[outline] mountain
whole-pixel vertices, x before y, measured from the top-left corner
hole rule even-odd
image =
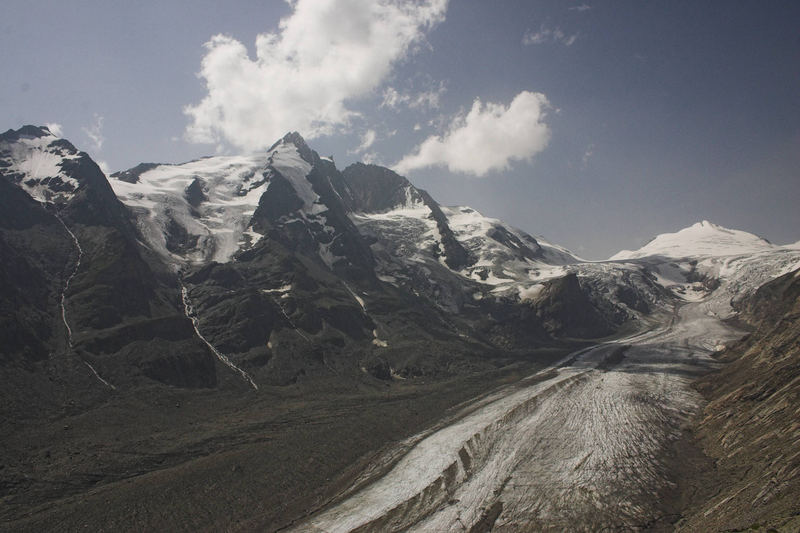
[[[766,240],[746,232],[738,230],[731,230],[707,221],[702,221],[674,233],[660,234],[641,248],[635,251],[624,250],[612,256],[610,260],[626,260],[657,256],[677,259],[681,258],[714,257],[749,254],[772,250],[777,247]]]
[[[636,252],[621,252],[608,261],[587,262],[565,249],[464,206],[444,206],[391,169],[358,163],[339,171],[331,158],[320,157],[298,133],[289,133],[265,151],[249,155],[208,157],[180,164],[144,163],[107,177],[87,155],[42,127],[28,126],[0,134],[0,373],[3,380],[0,452],[0,518],[17,530],[82,529],[88,516],[107,529],[231,528],[244,530],[282,527],[363,484],[377,456],[395,461],[415,442],[407,440],[472,408],[461,402],[493,403],[500,391],[526,390],[567,373],[592,375],[544,392],[566,394],[574,384],[616,401],[620,390],[637,391],[625,400],[650,409],[662,408],[636,383],[664,383],[661,363],[651,364],[650,339],[699,334],[701,350],[721,349],[731,332],[715,338],[703,329],[737,313],[758,328],[743,347],[720,352],[732,362],[723,388],[710,387],[709,422],[699,427],[720,462],[761,442],[754,434],[740,442],[719,421],[739,416],[757,389],[776,413],[784,409],[794,372],[792,359],[772,356],[792,347],[796,276],[772,279],[800,268],[800,249],[775,246],[753,235],[704,222],[655,239]],[[680,388],[697,371],[687,336],[686,366],[669,379]],[[534,400],[513,417],[539,412]],[[789,449],[782,427],[775,450]],[[677,409],[687,417],[696,404],[689,400]],[[767,470],[779,462],[774,454],[763,460]],[[470,471],[470,449],[458,464]],[[632,352],[647,364],[624,363]],[[659,352],[665,359],[675,355],[666,343]],[[624,389],[604,388],[614,381]]]
[[[705,300],[710,312],[724,318],[732,317],[736,312],[735,307],[737,302],[751,295],[758,287],[774,278],[794,269],[800,264],[800,256],[796,247],[774,245],[763,239],[747,232],[725,228],[704,220],[677,232],[659,235],[637,251],[622,251],[611,257],[608,261],[638,264],[644,266],[652,275],[655,281],[681,299],[691,301]]]
[[[53,407],[64,390],[77,389],[84,400],[92,402],[115,388],[155,380],[166,384],[193,387],[210,387],[218,384],[213,359],[194,336],[190,323],[181,312],[178,288],[150,251],[139,244],[136,230],[129,221],[127,208],[119,202],[100,168],[85,154],[63,139],[58,139],[45,128],[28,126],[0,134],[0,249],[4,250],[0,271],[3,312],[2,372],[9,386],[4,388],[4,415],[17,417],[14,407],[25,401],[23,412],[38,404]]]
[[[212,157],[177,165],[144,164],[110,176],[113,189],[132,214],[132,220],[145,242],[180,279],[199,334],[250,379],[263,383],[291,383],[310,373],[367,371],[383,377],[451,373],[465,357],[482,365],[491,354],[551,344],[564,337],[596,337],[610,334],[638,312],[592,291],[574,275],[572,283],[555,282],[581,260],[562,248],[485,217],[467,207],[447,208],[388,168],[357,163],[340,172],[332,161],[315,153],[297,133],[288,134],[263,153],[248,156]],[[552,292],[566,294],[556,306]]]

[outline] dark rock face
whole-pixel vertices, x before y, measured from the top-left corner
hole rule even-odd
[[[350,280],[374,280],[374,259],[368,245],[348,217],[352,200],[344,186],[342,175],[331,162],[322,159],[308,147],[297,133],[289,134],[271,148],[271,153],[282,144],[293,144],[302,158],[313,167],[306,178],[320,202],[326,209],[320,215],[306,214],[299,217],[293,216],[304,207],[304,203],[288,180],[274,167],[268,166],[267,172],[270,179],[270,186],[262,196],[253,217],[253,227],[289,248],[312,258],[320,258],[319,247],[324,247],[331,258],[330,268],[338,275]]]
[[[534,305],[536,316],[551,335],[581,338],[593,338],[605,336],[611,334],[615,329],[605,316],[599,312],[582,288],[577,276],[572,273],[560,278],[546,282]]]
[[[793,531],[799,526],[800,460],[797,444],[797,408],[800,392],[800,271],[795,271],[767,283],[742,305],[743,314],[756,328],[754,332],[722,353],[722,359],[732,362],[720,372],[700,381],[699,388],[709,401],[697,430],[705,452],[715,460],[715,467],[703,481],[704,485],[721,489],[694,503],[681,523],[680,531],[719,530],[740,530],[760,528]]]
[[[444,248],[443,253],[447,266],[454,270],[460,270],[472,262],[468,253],[456,238],[452,230],[449,226],[446,216],[442,212],[439,206],[428,193],[424,191],[420,191],[423,200],[426,206],[431,210],[432,216],[436,222],[438,230],[441,236],[441,241]]]
[[[185,196],[188,202],[191,206],[196,208],[203,202],[209,200],[205,193],[203,183],[199,178],[195,178],[187,188],[185,192]]]
[[[384,167],[357,163],[347,167],[342,174],[347,186],[343,189],[352,195],[355,201],[352,210],[358,212],[381,212],[406,203],[408,201],[424,203],[431,211],[431,216],[437,225],[443,248],[440,252],[450,269],[459,270],[471,263],[471,259],[467,251],[456,238],[444,214],[438,204],[426,191],[417,189],[405,178]]]
[[[40,208],[38,204],[20,189],[0,178],[0,286],[0,356],[5,360],[19,359],[24,362],[43,360],[60,345],[58,321],[59,317],[58,300],[61,279],[67,265],[72,264],[70,244],[63,237],[63,230],[56,219]]]
[[[530,238],[528,243],[524,243],[516,236],[503,228],[500,227],[491,229],[488,236],[498,242],[517,252],[516,256],[520,259],[527,259],[536,260],[542,258],[542,249],[534,239]]]
[[[412,201],[421,200],[421,196],[407,179],[386,168],[375,165],[369,165],[361,163],[355,163],[345,168],[342,173],[346,186],[338,191],[350,193],[354,201],[350,209],[359,212],[381,212],[406,203],[407,199],[407,189],[411,187],[409,194]]]
[[[139,176],[145,172],[151,170],[159,165],[155,163],[140,163],[140,164],[130,169],[123,171],[112,173],[111,176],[127,183],[137,183],[139,180]]]

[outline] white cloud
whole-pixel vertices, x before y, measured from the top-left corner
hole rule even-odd
[[[413,109],[430,110],[439,108],[440,100],[441,96],[446,92],[446,87],[442,81],[437,89],[433,89],[428,91],[424,91],[417,94],[410,99],[409,106]]]
[[[63,128],[61,124],[57,123],[46,123],[45,125],[52,134],[57,137],[62,137],[63,135]]]
[[[529,29],[523,36],[522,43],[525,45],[534,45],[548,43],[559,43],[569,47],[578,39],[578,34],[567,35],[558,27],[554,28],[548,28],[543,23],[538,31],[534,32]]]
[[[592,7],[584,3],[581,4],[576,6],[574,6],[570,7],[569,10],[581,12],[589,11]]]
[[[586,149],[582,157],[582,169],[585,170],[588,166],[589,161],[594,154],[594,147],[596,146],[592,142]]]
[[[445,83],[441,81],[437,87],[414,94],[410,93],[401,93],[392,87],[387,87],[384,91],[381,107],[386,107],[392,109],[397,109],[403,106],[413,109],[425,111],[439,108],[441,96],[447,91]]]
[[[365,164],[374,164],[381,165],[382,163],[380,156],[375,152],[369,152],[364,154],[361,158],[361,162]]]
[[[103,130],[103,125],[104,117],[95,113],[94,116],[94,122],[89,126],[81,128],[82,130],[92,142],[94,150],[99,151],[101,150],[105,140],[102,130]]]
[[[510,162],[516,160],[529,160],[546,147],[550,137],[550,129],[544,121],[545,110],[550,106],[544,94],[524,91],[517,95],[508,106],[495,103],[484,104],[477,98],[468,114],[455,116],[443,136],[430,136],[418,146],[414,152],[404,157],[394,167],[397,172],[404,173],[424,167],[443,166],[454,172],[483,176],[490,172],[509,168]]]
[[[348,152],[351,154],[355,154],[359,153],[364,152],[370,148],[377,139],[377,135],[375,131],[369,128],[361,137],[361,144],[353,150]]]
[[[357,113],[348,107],[348,103],[373,91],[385,80],[396,63],[415,51],[429,29],[444,20],[448,0],[295,0],[290,3],[293,13],[280,21],[278,32],[257,35],[254,60],[250,58],[244,44],[229,36],[215,35],[207,44],[199,75],[205,82],[207,94],[199,104],[187,106],[184,110],[191,120],[185,132],[187,139],[194,142],[216,143],[224,140],[242,149],[256,149],[270,144],[290,130],[296,130],[310,138],[331,133],[346,127]]]
[[[384,91],[383,96],[383,100],[380,107],[387,107],[392,109],[396,109],[402,104],[404,104],[408,102],[410,98],[407,94],[400,94],[397,90],[392,87],[387,87]]]
[[[96,162],[98,166],[99,166],[101,170],[106,176],[110,175],[111,171],[109,166],[106,161],[101,160],[97,160]]]

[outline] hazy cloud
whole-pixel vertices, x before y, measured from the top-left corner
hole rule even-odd
[[[566,35],[559,27],[553,28],[546,27],[543,23],[537,32],[529,30],[523,35],[522,43],[525,45],[534,45],[548,43],[558,43],[567,46],[571,46],[578,39],[578,34]]]
[[[587,169],[589,161],[592,157],[594,153],[594,147],[596,146],[592,142],[586,149],[582,157],[582,169]]]
[[[386,107],[392,109],[397,109],[403,106],[424,111],[438,108],[440,104],[440,98],[446,91],[446,86],[444,82],[440,82],[438,87],[415,93],[400,93],[394,87],[389,87],[384,90],[381,107]]]
[[[57,123],[46,123],[45,125],[51,133],[57,137],[62,137],[63,135],[63,128],[61,124]]]
[[[210,143],[224,140],[243,149],[255,149],[270,144],[290,130],[297,130],[309,138],[332,133],[339,128],[345,128],[357,114],[348,107],[348,101],[365,95],[377,88],[390,73],[394,64],[416,50],[429,29],[444,20],[448,0],[296,0],[290,3],[293,13],[280,21],[278,32],[257,35],[254,59],[250,59],[244,44],[229,36],[215,35],[207,44],[199,75],[205,82],[207,94],[199,104],[187,106],[184,110],[191,120],[185,132],[189,141]]]
[[[378,137],[375,131],[369,128],[361,137],[361,144],[353,150],[348,152],[351,154],[355,154],[359,153],[364,152],[370,148]]]
[[[99,166],[101,170],[106,176],[110,175],[111,171],[111,170],[109,166],[106,161],[101,160],[97,160],[96,162],[98,166]]]
[[[382,165],[382,161],[379,155],[375,152],[369,152],[362,155],[361,160],[364,164],[373,164]]]
[[[105,140],[103,133],[103,125],[104,117],[95,113],[94,116],[94,121],[91,125],[82,128],[82,130],[90,140],[93,145],[94,150],[99,151],[101,150]]]
[[[589,11],[592,7],[584,3],[579,5],[570,7],[569,10],[581,12]]]
[[[393,167],[400,173],[406,173],[415,169],[433,166],[443,166],[452,172],[471,174],[480,177],[491,171],[509,169],[510,162],[516,160],[529,160],[546,147],[550,137],[550,129],[544,121],[545,110],[550,106],[544,94],[524,91],[516,96],[508,106],[495,103],[482,103],[479,99],[475,100],[470,111],[465,115],[461,114],[452,119],[445,133],[440,136],[430,136],[418,146],[414,152],[404,157]]]

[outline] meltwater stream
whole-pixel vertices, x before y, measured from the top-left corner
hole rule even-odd
[[[67,318],[66,305],[66,295],[71,282],[78,272],[80,267],[83,256],[83,250],[77,237],[57,213],[56,217],[71,238],[78,253],[75,266],[70,274],[65,281],[60,300],[61,313],[62,319],[67,335],[68,349],[73,350],[73,333]],[[117,390],[115,386],[100,376],[96,369],[87,360],[81,359],[92,373],[94,377],[107,387],[113,390]]]
[[[194,330],[197,336],[211,351],[220,361],[242,377],[246,381],[255,389],[258,390],[258,386],[249,374],[234,363],[229,358],[214,347],[201,333],[199,327],[199,320],[191,304],[188,294],[187,288],[181,282],[181,295],[184,308],[184,313],[186,317],[190,319]]]

